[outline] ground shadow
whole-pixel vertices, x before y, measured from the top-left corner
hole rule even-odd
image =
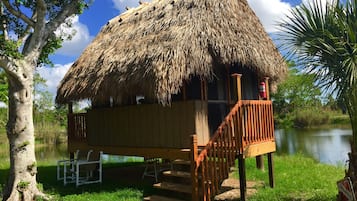
[[[38,176],[37,181],[42,184],[45,192],[53,192],[61,196],[84,193],[85,192],[93,193],[106,192],[113,192],[117,191],[121,189],[131,189],[138,190],[143,193],[143,196],[149,195],[153,193],[152,185],[155,181],[151,178],[146,178],[142,179],[142,175],[145,167],[142,163],[135,163],[131,164],[129,163],[124,165],[122,164],[117,165],[113,164],[103,166],[103,180],[102,184],[92,184],[76,187],[75,184],[68,184],[65,186],[63,185],[63,181],[57,181],[56,174],[56,166],[48,166],[38,167]]]

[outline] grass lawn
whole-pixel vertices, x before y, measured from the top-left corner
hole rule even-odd
[[[309,158],[299,155],[293,156],[275,156],[275,172],[276,188],[272,189],[269,186],[267,171],[262,171],[255,169],[255,159],[247,159],[247,180],[263,181],[266,185],[259,188],[258,193],[248,199],[252,201],[267,201],[274,200],[289,201],[293,200],[298,201],[326,201],[335,200],[337,192],[336,182],[344,177],[344,168],[320,164]],[[104,201],[141,201],[143,196],[150,195],[153,191],[151,185],[153,181],[148,178],[144,180],[140,179],[144,167],[140,163],[116,164],[105,164],[103,171],[103,184],[96,184],[81,186],[77,188],[72,184],[64,186],[62,182],[56,180],[56,168],[55,161],[48,161],[46,162],[39,162],[38,173],[38,180],[43,187],[44,191],[52,196],[53,200],[66,201],[95,201],[99,200]],[[8,164],[0,164],[0,184],[4,184],[7,172]],[[232,175],[237,178],[237,173]],[[265,164],[266,169],[268,164]]]
[[[250,198],[251,201],[265,201],[269,200],[280,201],[327,201],[336,200],[337,190],[336,182],[344,177],[344,167],[337,167],[318,163],[312,159],[298,154],[294,156],[277,156],[274,158],[275,166],[275,181],[276,187],[273,189],[269,187],[268,175],[267,171],[263,172],[255,169],[255,161],[250,159],[247,165],[247,179],[251,180],[264,181],[265,187],[260,188],[257,194]],[[267,169],[267,164],[265,166]]]

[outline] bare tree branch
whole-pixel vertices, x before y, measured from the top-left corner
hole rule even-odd
[[[37,0],[36,5],[36,10],[35,8],[34,14],[36,18],[36,23],[34,27],[33,33],[30,35],[32,36],[27,39],[26,45],[24,46],[23,53],[24,56],[29,58],[30,59],[37,59],[41,51],[41,49],[45,43],[47,39],[47,38],[44,37],[46,32],[45,28],[46,22],[46,15],[47,9],[46,4],[44,0]],[[32,61],[36,63],[38,62],[36,61]]]
[[[23,41],[29,36],[31,28],[33,27],[29,26],[28,24],[26,28],[25,28],[23,33],[19,35],[18,36],[18,42],[21,44],[23,44]],[[37,17],[37,10],[34,10],[34,11],[31,18],[34,22],[35,21]]]
[[[8,11],[14,15],[15,16],[23,20],[24,22],[33,27],[35,24],[35,22],[29,18],[23,13],[13,8],[11,4],[10,4],[8,0],[1,0],[1,1]]]
[[[47,33],[46,32],[46,37],[49,37],[52,33],[56,31],[59,26],[69,17],[75,14],[77,14],[78,10],[78,4],[82,1],[80,0],[73,0],[68,4],[63,6],[62,11],[58,13],[58,15],[51,21],[46,25],[46,29]]]

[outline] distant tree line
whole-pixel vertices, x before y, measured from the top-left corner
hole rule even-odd
[[[54,100],[53,95],[47,89],[46,80],[37,73],[34,76],[34,101],[34,108],[33,112],[34,116],[35,132],[38,130],[40,130],[45,127],[47,128],[60,129],[65,129],[67,123],[66,122],[67,116],[66,118],[67,110],[65,106],[63,106],[54,104]],[[5,128],[7,120],[7,115],[8,111],[6,106],[8,103],[8,88],[7,79],[5,73],[0,69],[0,102],[4,103],[5,107],[0,108],[0,127]]]
[[[275,118],[278,127],[310,127],[319,126],[332,123],[335,116],[343,113],[344,111],[343,103],[337,99],[331,94],[322,94],[320,87],[316,85],[314,75],[311,73],[303,72],[296,66],[294,62],[288,62],[289,70],[288,75],[285,81],[279,84],[276,93],[272,94]],[[348,118],[346,115],[346,124],[348,124]]]

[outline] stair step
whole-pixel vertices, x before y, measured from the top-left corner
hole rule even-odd
[[[173,164],[182,165],[191,165],[191,162],[187,160],[177,159],[172,162]]]
[[[182,201],[184,200],[172,198],[161,196],[155,195],[151,195],[153,196],[146,197],[145,196],[144,201]]]
[[[191,194],[191,185],[186,185],[174,183],[168,182],[161,182],[163,183],[158,183],[153,185],[153,187],[158,189],[170,191],[182,193],[189,194]]]
[[[165,176],[179,177],[186,178],[191,178],[191,176],[190,172],[183,171],[167,170],[169,171],[164,171],[163,174]]]

